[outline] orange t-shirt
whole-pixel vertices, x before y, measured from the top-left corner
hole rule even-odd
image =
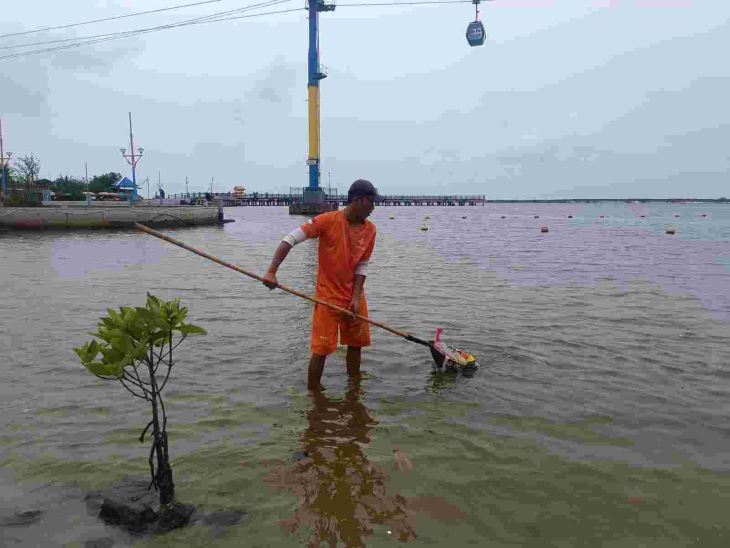
[[[318,270],[316,291],[318,298],[346,308],[351,300],[356,267],[360,262],[369,260],[374,248],[376,233],[375,225],[367,219],[360,225],[351,226],[347,221],[343,210],[320,214],[301,226],[302,231],[310,238],[319,238],[318,251]]]

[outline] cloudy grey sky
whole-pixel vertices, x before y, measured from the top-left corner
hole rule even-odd
[[[383,193],[473,193],[495,198],[608,197],[730,197],[730,62],[730,3],[723,0],[497,0],[481,5],[488,39],[483,47],[469,48],[463,32],[475,13],[473,4],[379,7],[345,6],[363,0],[339,0],[336,12],[321,14],[321,56],[329,74],[321,88],[322,181],[344,190],[355,177],[371,178]],[[32,152],[41,159],[43,177],[82,176],[87,161],[90,174],[129,169],[118,148],[128,145],[128,112],[132,111],[136,143],[146,149],[137,171],[138,182],[149,176],[153,193],[159,170],[166,192],[183,192],[187,175],[191,190],[206,190],[213,176],[215,190],[228,190],[238,184],[257,191],[280,191],[307,184],[307,19],[304,11],[178,28],[46,54],[0,59],[0,108],[7,149],[18,155]],[[27,0],[3,3],[0,34],[4,34],[188,3],[194,0]],[[0,56],[23,51],[6,46],[161,25],[252,4],[254,0],[224,0],[209,5],[36,34],[0,38]],[[303,7],[303,0],[292,0],[264,11]]]

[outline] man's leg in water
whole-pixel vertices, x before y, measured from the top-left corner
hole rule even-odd
[[[327,355],[336,351],[337,347],[338,323],[337,313],[320,304],[316,304],[314,309],[312,327],[310,346],[311,356],[309,364],[307,385],[310,390],[321,390],[321,379]]]
[[[307,385],[310,390],[321,390],[321,379],[327,355],[312,354],[309,364],[308,373],[308,380]],[[348,355],[349,357],[349,350]]]
[[[348,375],[352,377],[356,377],[360,375],[361,355],[361,347],[349,346],[347,347],[346,362]]]
[[[348,375],[351,377],[356,377],[360,375],[361,357],[361,349],[371,344],[369,323],[362,319],[352,319],[346,318],[340,323],[341,337],[341,343],[347,346],[346,360]],[[366,317],[368,314],[367,303],[363,296],[360,305],[360,314]]]

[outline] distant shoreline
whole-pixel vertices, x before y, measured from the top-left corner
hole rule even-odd
[[[582,203],[597,203],[601,202],[620,203],[671,203],[676,204],[699,203],[707,203],[730,204],[730,199],[726,198],[711,199],[693,198],[672,199],[664,198],[643,198],[621,199],[595,198],[588,198],[580,199],[576,198],[570,199],[527,199],[523,200],[515,199],[505,199],[503,200],[487,198],[486,203]]]

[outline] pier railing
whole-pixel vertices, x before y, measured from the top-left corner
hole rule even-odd
[[[295,192],[293,187],[289,194],[261,192],[256,192],[242,196],[231,193],[189,193],[167,195],[166,199],[179,200],[184,203],[194,204],[206,200],[206,196],[211,197],[214,204],[227,207],[236,206],[287,206],[302,202],[303,192]],[[380,206],[464,206],[483,205],[487,202],[486,195],[384,195]],[[329,203],[343,206],[347,204],[347,195],[335,193],[328,193],[324,188],[326,196],[325,200]]]

